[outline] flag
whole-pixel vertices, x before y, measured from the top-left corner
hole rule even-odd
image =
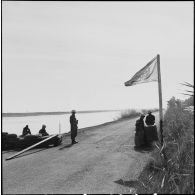
[[[160,126],[159,124],[160,132],[159,130],[161,137],[161,144],[163,147],[163,115],[162,98],[162,93],[161,80],[160,63],[160,56],[158,53],[157,56],[154,58],[145,66],[140,70],[128,81],[124,83],[126,87],[127,86],[130,86],[142,83],[150,82],[154,81],[158,81],[158,85],[159,101],[159,110]]]
[[[142,83],[150,82],[154,81],[158,81],[158,77],[157,64],[157,57],[154,58],[144,67],[140,70],[128,81],[124,83],[126,87],[127,86],[130,86]]]

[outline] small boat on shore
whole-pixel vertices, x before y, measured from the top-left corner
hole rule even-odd
[[[23,149],[29,147],[33,145],[50,137],[51,136],[30,135],[27,135],[23,137],[22,136],[18,136],[15,134],[9,134],[6,132],[2,132],[2,150],[18,150]],[[40,144],[41,145],[35,146],[38,148],[39,146],[39,148],[43,147],[47,147],[51,145],[56,146],[60,145],[62,141],[62,136],[60,135],[58,135],[54,137],[45,142]]]

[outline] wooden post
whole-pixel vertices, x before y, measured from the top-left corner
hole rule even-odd
[[[59,120],[59,134],[61,134],[61,124]]]
[[[47,138],[29,147],[21,151],[6,159],[7,160],[9,160],[27,151],[41,144],[42,143],[43,143],[51,139],[52,138],[57,136],[59,134],[55,135],[54,135]]]
[[[158,53],[157,58],[157,62],[158,78],[158,84],[159,100],[159,108],[160,124],[160,131],[161,141],[161,145],[163,145],[163,115],[162,100],[162,91],[161,82],[161,78],[160,63],[160,56]]]

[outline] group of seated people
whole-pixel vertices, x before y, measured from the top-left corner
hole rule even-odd
[[[49,135],[46,131],[46,125],[42,125],[42,127],[39,131],[39,135],[44,136],[48,136]],[[31,135],[31,132],[27,124],[23,129],[22,136],[23,137],[27,135]]]

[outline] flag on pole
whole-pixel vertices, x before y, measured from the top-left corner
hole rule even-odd
[[[130,86],[142,83],[150,82],[154,81],[158,81],[158,77],[157,62],[157,55],[156,57],[152,59],[149,63],[135,74],[129,81],[125,82],[125,86]]]
[[[159,102],[159,111],[160,125],[161,143],[163,146],[163,114],[162,99],[162,95],[161,80],[160,63],[160,56],[159,54],[154,58],[145,66],[140,70],[128,81],[124,83],[126,87],[127,86],[130,86],[142,83],[145,83],[154,81],[158,81]]]

